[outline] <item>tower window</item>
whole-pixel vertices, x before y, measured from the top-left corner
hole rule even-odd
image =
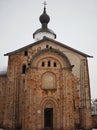
[[[45,65],[45,62],[42,62],[42,67],[46,66]]]
[[[51,65],[51,62],[49,60],[48,62],[48,67],[52,66]]]
[[[55,68],[57,65],[55,61],[53,65]]]
[[[24,56],[28,56],[28,51],[24,51]]]
[[[26,66],[25,63],[22,67],[22,74],[25,74],[26,70]]]

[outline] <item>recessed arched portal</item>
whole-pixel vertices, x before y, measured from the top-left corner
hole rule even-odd
[[[42,121],[41,119],[42,123],[41,121],[42,127],[44,129],[48,128],[51,129],[57,127],[55,125],[57,124],[57,120],[55,119],[59,118],[57,116],[58,109],[58,105],[56,100],[50,97],[48,97],[44,99],[41,103],[41,117]]]

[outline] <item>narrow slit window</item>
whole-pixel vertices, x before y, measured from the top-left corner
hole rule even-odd
[[[57,63],[55,61],[53,65],[55,66],[53,67],[57,67]]]
[[[51,62],[49,60],[48,62],[48,67],[52,66],[51,65]]]
[[[75,110],[75,100],[73,100],[73,106]]]
[[[24,51],[24,56],[28,56],[28,51]]]
[[[46,66],[45,65],[45,62],[42,62],[42,67]]]
[[[22,68],[22,74],[25,74],[26,72],[26,65],[23,65]]]

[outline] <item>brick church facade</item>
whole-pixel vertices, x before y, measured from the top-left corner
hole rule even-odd
[[[14,130],[18,129],[25,130],[41,130],[48,129],[53,130],[51,129],[58,130],[74,130],[79,128],[83,128],[85,130],[92,130],[91,104],[90,89],[89,78],[88,63],[87,58],[91,56],[70,47],[55,40],[56,34],[51,30],[47,26],[50,19],[46,12],[46,7],[44,7],[43,13],[40,17],[40,21],[43,26],[33,34],[33,38],[37,40],[28,46],[24,47],[12,52],[5,54],[5,56],[8,56],[8,64],[7,73],[0,76],[0,126],[6,130]]]

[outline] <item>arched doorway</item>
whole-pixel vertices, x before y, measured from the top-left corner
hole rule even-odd
[[[58,105],[55,99],[51,98],[52,97],[48,97],[44,99],[41,104],[42,105],[41,110],[42,108],[41,112],[42,111],[41,115],[42,119],[41,122],[42,120],[42,128],[45,129],[52,129],[53,128],[54,129],[55,128],[57,123],[57,117],[58,119],[57,114],[58,109],[57,111]]]

